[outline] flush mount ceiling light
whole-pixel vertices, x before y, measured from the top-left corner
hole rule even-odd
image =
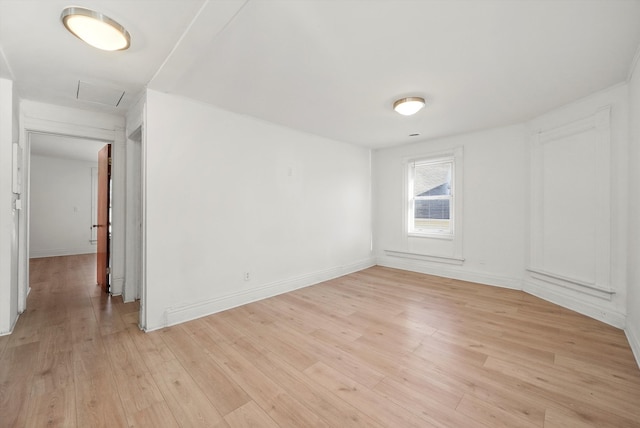
[[[407,97],[394,101],[393,106],[394,110],[398,113],[407,116],[412,115],[416,113],[425,106],[425,102],[424,98],[418,97]]]
[[[61,19],[65,27],[75,36],[92,46],[102,50],[113,51],[127,49],[130,45],[130,35],[123,26],[112,19],[99,12],[84,8],[78,7],[67,7],[62,12]]]

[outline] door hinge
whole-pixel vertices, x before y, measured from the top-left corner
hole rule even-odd
[[[110,156],[108,159],[108,164],[111,165],[112,165],[112,159]]]
[[[111,274],[111,269],[112,268],[108,267],[106,269],[106,274],[109,274],[107,275]]]

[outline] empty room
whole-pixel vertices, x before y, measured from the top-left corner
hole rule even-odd
[[[640,0],[343,0],[77,0],[0,0],[0,427],[640,427]]]

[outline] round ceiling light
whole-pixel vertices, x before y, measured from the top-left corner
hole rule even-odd
[[[395,101],[393,105],[394,110],[398,113],[407,116],[412,115],[416,113],[424,107],[425,103],[424,98],[418,97],[407,97]]]
[[[61,19],[68,31],[88,44],[99,49],[109,51],[126,50],[130,45],[130,35],[123,26],[112,19],[99,12],[84,8],[78,7],[69,7],[62,10]]]

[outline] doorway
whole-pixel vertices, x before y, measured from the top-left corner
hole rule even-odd
[[[142,299],[143,269],[143,222],[142,211],[143,207],[142,200],[142,174],[143,168],[142,149],[143,125],[141,124],[127,137],[126,150],[126,216],[126,229],[127,237],[125,250],[127,257],[125,265],[125,284],[123,292],[123,300],[127,302]],[[141,327],[143,317],[144,305],[141,309]]]
[[[111,231],[110,210],[110,146],[105,141],[34,132],[29,135],[29,153],[30,164],[28,180],[29,184],[29,259],[86,254],[95,254],[97,258],[97,268],[96,282],[105,292],[109,292],[108,276],[110,264],[109,252]],[[99,161],[102,153],[102,162]]]
[[[30,201],[30,185],[29,181],[31,164],[31,147],[34,136],[43,135],[76,139],[94,140],[102,146],[106,144],[112,144],[113,151],[112,158],[112,179],[113,183],[111,257],[111,295],[122,295],[124,286],[125,244],[127,238],[125,234],[125,169],[124,130],[118,128],[110,130],[30,118],[23,121],[22,135],[24,144],[23,169],[23,192],[22,196],[23,208],[20,212],[18,292],[18,309],[21,314],[26,308],[26,300],[30,290],[29,263],[31,252],[30,238],[31,234],[30,227],[31,208]]]
[[[30,174],[28,178],[30,185],[30,219],[31,223],[30,256],[37,257],[93,252],[96,239],[89,223],[95,222],[95,204],[96,196],[92,176],[97,163],[97,152],[104,142],[59,136],[48,134],[32,134],[30,152]]]

